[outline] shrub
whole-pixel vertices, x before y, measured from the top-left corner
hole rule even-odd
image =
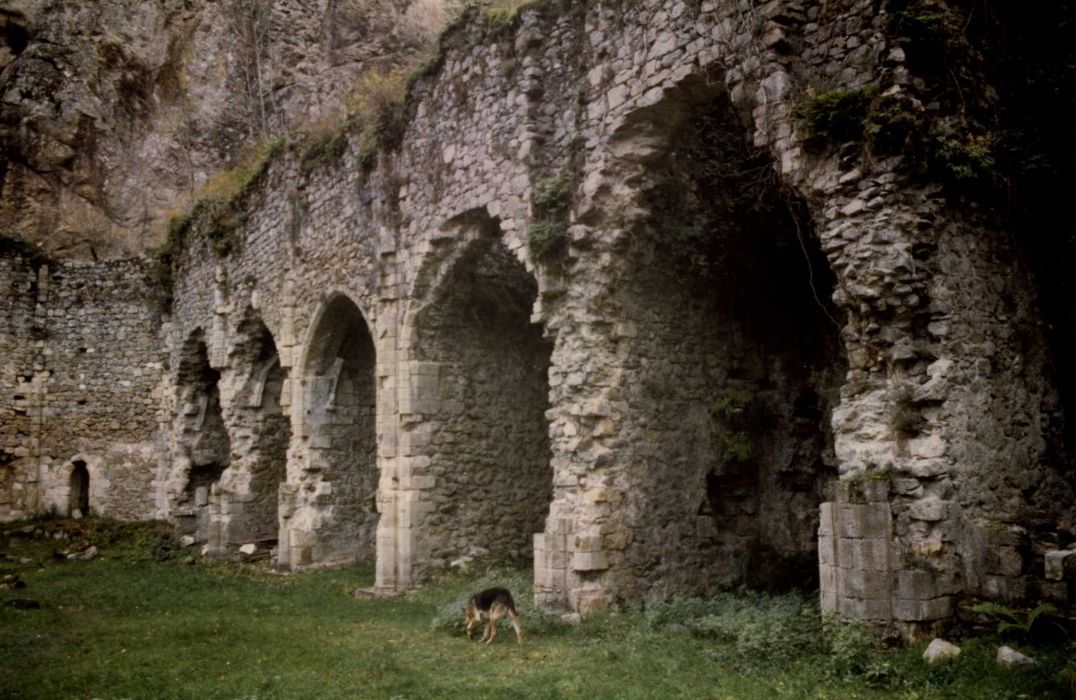
[[[807,95],[795,107],[796,119],[807,136],[807,145],[818,148],[828,145],[862,140],[870,106],[875,93],[873,86],[862,88],[832,90],[822,92],[808,91]]]
[[[568,223],[572,194],[576,185],[576,179],[571,168],[566,168],[555,177],[538,180],[535,185],[532,196],[532,220],[528,227],[527,236],[529,252],[534,260],[548,262],[566,251],[568,242]]]
[[[299,165],[301,172],[308,174],[319,167],[337,162],[345,153],[348,143],[348,130],[346,120],[337,115],[321,120],[304,131],[301,143],[302,152]]]
[[[152,537],[150,541],[148,550],[151,558],[156,561],[165,561],[171,559],[180,547],[176,538],[170,534],[159,534]]]
[[[798,594],[772,596],[750,591],[742,590],[734,593],[725,593],[710,599],[678,598],[651,606],[645,612],[646,619],[654,626],[675,629],[682,628],[699,637],[730,643],[739,655],[756,660],[787,660],[804,653],[820,650],[819,643],[822,627],[817,604]]]
[[[955,129],[938,127],[933,130],[929,156],[931,165],[942,178],[953,184],[964,186],[987,183],[995,173],[996,160],[994,154],[998,139],[996,135],[991,133],[979,134],[968,131],[959,131]]]
[[[1051,603],[1044,603],[1029,611],[1017,611],[993,602],[986,602],[974,606],[972,610],[991,619],[996,625],[996,631],[999,636],[1006,636],[1020,639],[1026,642],[1048,642],[1066,639],[1069,633],[1058,620],[1059,610]]]
[[[358,85],[345,96],[345,106],[349,121],[358,125],[362,132],[364,144],[372,142],[375,147],[390,146],[395,144],[402,135],[405,99],[407,95],[407,75],[402,71],[395,70],[386,72],[376,69],[372,69],[362,76]]]

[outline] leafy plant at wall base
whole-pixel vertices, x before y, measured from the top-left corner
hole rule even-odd
[[[749,460],[753,453],[753,445],[750,437],[746,432],[740,431],[728,435],[723,438],[722,445],[724,455],[727,460],[731,462],[745,462]]]
[[[1059,612],[1055,606],[1049,603],[1041,604],[1035,608],[1022,614],[1001,604],[986,601],[971,608],[974,612],[987,616],[996,622],[997,635],[1018,637],[1028,641],[1044,641],[1068,638],[1067,630],[1055,618]]]

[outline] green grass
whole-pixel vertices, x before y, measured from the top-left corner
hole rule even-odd
[[[518,572],[487,573],[478,578],[449,578],[397,599],[354,599],[350,591],[373,583],[370,566],[278,576],[254,565],[210,564],[181,551],[166,561],[156,561],[149,551],[159,532],[99,525],[86,539],[100,543],[102,555],[92,561],[55,561],[50,551],[71,541],[12,538],[0,530],[0,568],[21,570],[27,589],[0,592],[0,598],[31,597],[42,602],[40,610],[19,610],[0,604],[0,698],[179,698],[866,698],[1034,698],[1067,697],[1061,651],[1031,650],[1043,662],[1039,670],[1004,672],[994,665],[995,640],[964,640],[964,654],[956,663],[928,669],[919,659],[922,647],[895,652],[867,650],[860,666],[842,665],[845,646],[815,641],[822,625],[804,612],[807,601],[783,598],[772,605],[758,594],[729,595],[710,601],[685,601],[589,618],[578,628],[559,627],[523,608],[524,647],[517,647],[507,628],[490,647],[468,642],[452,621],[454,608],[466,593],[491,582],[504,582],[525,600],[526,575]]]

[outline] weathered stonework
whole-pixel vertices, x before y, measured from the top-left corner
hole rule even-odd
[[[64,515],[71,511],[72,474],[80,461],[88,472],[89,510],[96,514],[129,519],[148,518],[153,512],[153,475],[160,456],[161,439],[157,431],[161,397],[158,387],[163,367],[158,319],[145,302],[148,295],[143,264],[139,260],[107,263],[49,262],[36,267],[14,256],[4,256],[0,268],[6,294],[4,320],[3,389],[7,398],[3,410],[3,489],[0,496],[0,518],[13,519],[52,509]]]
[[[900,157],[873,162],[839,149],[808,151],[792,109],[808,85],[911,91],[900,48],[889,43],[886,17],[868,0],[805,8],[794,2],[553,3],[557,11],[526,10],[506,30],[473,16],[450,34],[437,72],[415,83],[403,141],[366,172],[352,143],[339,162],[306,172],[292,153],[277,159],[247,207],[233,252],[221,259],[196,235],[178,252],[167,371],[162,373],[167,451],[155,480],[156,515],[182,523],[219,553],[246,541],[277,542],[277,561],[294,567],[376,558],[378,588],[397,590],[415,585],[466,555],[534,556],[536,595],[544,605],[590,612],[618,601],[705,593],[744,582],[775,589],[819,575],[823,609],[921,632],[952,616],[959,595],[1012,600],[1064,592],[1044,579],[1045,549],[1075,498],[1051,445],[1059,415],[1043,350],[1034,307],[1034,287],[1006,238],[948,204],[938,187],[904,174]],[[535,258],[526,244],[540,190],[557,177],[570,183],[561,247]],[[40,311],[27,301],[33,273],[12,261],[7,335],[26,337]],[[16,403],[5,441],[32,429]],[[4,374],[5,388],[19,385],[23,352]]]

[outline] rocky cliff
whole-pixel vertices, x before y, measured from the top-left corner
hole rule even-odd
[[[136,2],[128,0],[16,0],[0,10],[0,231],[15,233],[62,257],[103,259],[135,255],[160,243],[165,220],[190,206],[192,194],[217,171],[233,162],[242,146],[314,122],[338,108],[362,71],[404,62],[444,21],[444,3],[394,0],[152,0]]]

